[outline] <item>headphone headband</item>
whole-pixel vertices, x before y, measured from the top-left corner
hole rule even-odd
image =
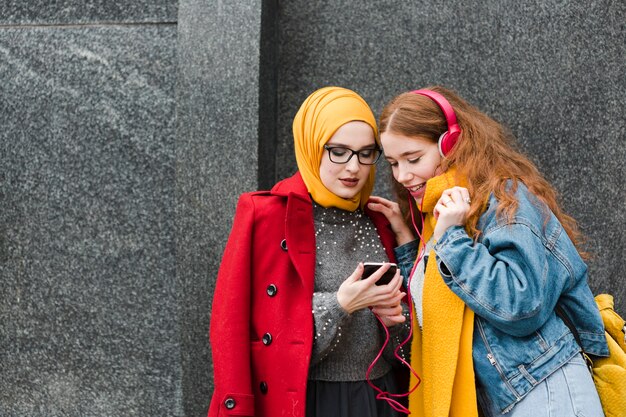
[[[442,111],[446,120],[448,128],[439,138],[438,143],[440,154],[445,157],[449,153],[456,143],[461,133],[461,130],[457,122],[457,118],[453,108],[444,96],[437,92],[426,89],[418,89],[410,92],[412,93],[428,97],[435,102]]]

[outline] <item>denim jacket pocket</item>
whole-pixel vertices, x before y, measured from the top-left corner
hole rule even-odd
[[[475,340],[473,345],[474,349],[474,362],[476,375],[481,385],[492,399],[503,411],[522,398],[536,385],[569,360],[579,350],[567,331],[563,329],[556,316],[552,316],[542,327],[528,335],[519,337],[502,332],[480,317],[476,318]]]

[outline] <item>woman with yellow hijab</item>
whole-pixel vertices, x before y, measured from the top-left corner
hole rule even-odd
[[[392,343],[381,358],[372,365],[383,345],[387,327],[394,341],[403,341],[408,329],[400,302],[405,294],[401,288],[402,280],[398,271],[387,285],[375,285],[394,260],[394,236],[385,217],[365,208],[374,184],[375,165],[381,153],[375,119],[368,105],[353,91],[337,87],[327,87],[316,91],[306,99],[294,119],[293,130],[298,173],[278,183],[269,191],[245,193],[240,197],[231,233],[222,259],[213,300],[210,335],[213,359],[215,387],[209,411],[209,417],[228,415],[266,417],[283,416],[385,417],[398,415],[390,405],[377,399],[377,391],[368,385],[366,374],[381,391],[395,391]],[[369,261],[386,262],[374,274],[362,279],[363,263]],[[379,315],[382,327],[373,312]]]

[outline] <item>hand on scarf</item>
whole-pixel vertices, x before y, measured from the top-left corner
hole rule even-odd
[[[382,213],[388,220],[395,235],[397,245],[399,246],[412,241],[416,239],[415,238],[403,218],[399,205],[396,203],[384,198],[375,196],[370,196],[368,203],[368,208],[374,211]]]
[[[471,202],[467,188],[457,186],[449,189],[444,190],[434,209],[433,214],[437,222],[433,234],[434,239],[438,241],[449,227],[459,225],[465,225],[470,209],[470,202]]]
[[[350,314],[363,308],[376,306],[385,308],[392,307],[399,305],[405,294],[401,290],[402,279],[398,268],[394,277],[388,284],[377,286],[376,282],[390,266],[388,264],[381,267],[368,278],[361,279],[364,268],[360,262],[354,272],[342,283],[337,292],[337,299],[340,306]]]

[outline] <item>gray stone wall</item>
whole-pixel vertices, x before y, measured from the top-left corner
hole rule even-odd
[[[175,169],[177,45],[177,5],[175,1],[126,2],[56,2],[14,1],[0,5],[0,286],[0,416],[64,416],[183,415],[181,375],[181,351],[176,274],[175,217]]]
[[[205,0],[179,1],[179,74],[177,100],[178,127],[176,143],[176,193],[177,197],[176,220],[176,263],[179,300],[183,374],[182,383],[186,416],[205,416],[213,387],[208,340],[210,303],[222,252],[231,226],[238,195],[257,188],[260,163],[258,156],[259,119],[261,26],[262,0],[241,2],[222,2],[208,6]]]
[[[623,283],[626,194],[623,189],[626,136],[623,59],[626,54],[625,3],[607,0],[588,2],[490,0],[475,2],[364,0],[307,1],[299,0],[210,1],[198,0],[119,1],[69,0],[46,2],[9,0],[0,5],[0,325],[0,416],[121,416],[205,416],[213,387],[208,334],[213,286],[239,193],[265,187],[295,171],[290,123],[304,97],[317,88],[334,83],[360,92],[378,115],[385,102],[399,92],[432,84],[445,84],[512,129],[522,147],[560,191],[565,208],[579,220],[595,256],[589,263],[592,289],[615,294],[620,312],[626,313],[626,288]],[[376,192],[389,196],[388,171],[382,163]]]

